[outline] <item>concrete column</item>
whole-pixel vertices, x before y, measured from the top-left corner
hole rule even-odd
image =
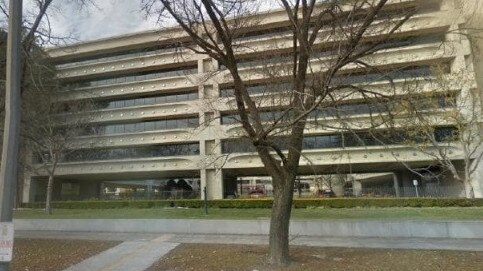
[[[477,165],[477,168],[474,173],[472,177],[472,183],[474,191],[474,197],[477,198],[483,198],[483,161],[479,161],[481,162]]]
[[[203,190],[203,189],[206,185],[207,191],[207,195],[208,199],[222,199],[223,197],[223,178],[222,173],[220,170],[210,169],[203,169],[200,171],[201,187],[201,198],[204,199]]]
[[[397,174],[395,173],[393,173],[393,180],[394,186],[396,197],[400,197],[401,196],[400,185],[399,179]]]
[[[105,189],[106,187],[104,182],[102,182],[100,183],[99,192],[99,198],[104,199],[105,197]]]
[[[35,193],[35,191],[32,191],[33,187],[31,183],[31,175],[26,172],[24,172],[24,177],[22,191],[22,197],[21,202],[24,203],[33,202],[33,198]]]
[[[345,183],[340,182],[336,182],[336,184],[333,184],[332,187],[332,191],[338,196],[343,196],[344,192],[344,185]]]
[[[204,194],[204,188],[207,187],[207,182],[206,171],[208,170],[204,169],[201,169],[200,172],[200,196],[203,201],[205,199]]]
[[[352,182],[353,195],[356,196],[361,196],[362,192],[362,183],[360,181],[354,180]]]

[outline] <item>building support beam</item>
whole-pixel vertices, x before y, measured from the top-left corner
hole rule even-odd
[[[393,178],[394,188],[396,196],[396,197],[400,197],[401,196],[400,185],[399,179],[397,174],[395,173],[393,173]]]

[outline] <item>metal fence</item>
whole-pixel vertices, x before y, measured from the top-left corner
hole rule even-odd
[[[54,198],[54,201],[73,201],[93,199],[98,200],[147,200],[151,199],[154,200],[158,199],[162,200],[167,199],[200,199],[201,195],[199,190],[194,190],[190,191],[184,190],[172,190],[170,191],[153,191],[149,192],[143,191],[138,191],[115,193],[105,193],[100,195],[96,197],[90,197],[88,198],[77,195],[60,195],[60,197]],[[43,202],[47,199],[45,195],[40,194],[35,196],[34,201],[37,202]]]
[[[425,186],[418,186],[417,188],[413,186],[396,188],[388,186],[379,186],[363,187],[359,189],[348,188],[331,190],[327,189],[318,192],[308,189],[294,190],[294,198],[305,198],[344,197],[465,197],[464,189],[460,186],[449,186],[427,185]],[[195,190],[191,191],[183,190],[159,191],[136,191],[117,193],[107,193],[94,197],[87,198],[76,195],[63,195],[59,198],[53,200],[70,201],[91,199],[104,200],[157,200],[194,199],[201,199],[201,190]],[[273,191],[271,186],[257,185],[247,185],[233,194],[225,194],[223,198],[266,198],[273,197]],[[45,201],[45,195],[36,195],[34,201],[41,202]]]
[[[395,188],[385,186],[387,187],[369,187],[360,189],[360,191],[349,191],[343,194],[347,196],[351,194],[354,196],[377,197],[440,197],[464,197],[464,191],[462,187],[458,186],[422,186],[418,187],[412,186]]]

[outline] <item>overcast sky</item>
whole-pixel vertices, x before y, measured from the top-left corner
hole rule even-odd
[[[65,36],[68,34],[74,34],[79,40],[84,41],[140,31],[148,30],[156,28],[156,23],[152,20],[146,20],[145,16],[140,10],[140,0],[96,0],[97,9],[92,7],[87,10],[79,10],[79,7],[64,0],[57,0],[57,5],[52,16],[52,27],[55,33]]]
[[[86,41],[113,36],[130,33],[155,29],[160,27],[153,18],[146,18],[140,7],[141,0],[92,0],[97,6],[82,10],[75,4],[75,0],[55,0],[49,11],[50,17],[51,28],[54,34],[62,37],[69,36],[74,36],[80,41]],[[265,10],[277,6],[276,0],[260,0],[262,5],[261,9]],[[24,0],[24,16],[28,16],[28,10],[32,8],[32,4],[35,0]]]
[[[74,37],[79,41],[87,41],[114,36],[142,31],[152,30],[161,27],[156,22],[154,18],[146,18],[145,14],[141,9],[141,0],[91,0],[97,6],[82,9],[75,3],[79,0],[54,0],[52,5],[48,9],[48,20],[44,19],[43,24],[48,23],[54,36],[61,37]],[[24,20],[31,22],[38,13],[38,9],[35,5],[37,0],[24,0]],[[264,10],[280,8],[279,0],[253,0],[260,5],[260,10]],[[6,16],[0,11],[0,28],[5,29],[7,24]],[[7,10],[8,0],[0,0],[1,10]]]

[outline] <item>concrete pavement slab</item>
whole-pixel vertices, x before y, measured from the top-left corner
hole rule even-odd
[[[334,237],[302,236],[292,235],[290,241],[292,245],[329,247],[352,247],[418,249],[445,250],[456,250],[483,251],[483,239],[455,238],[423,238],[417,237],[407,238],[393,237],[395,238],[363,237]],[[127,234],[114,233],[70,232],[42,231],[40,232],[28,231],[16,231],[16,238],[39,238],[62,239],[98,240],[141,241],[149,241],[157,238],[161,235],[157,235],[138,233],[125,233]],[[268,244],[268,235],[233,235],[219,234],[215,235],[211,234],[178,234],[166,235],[165,233],[166,242],[181,243],[208,243],[231,244],[246,244],[261,245]]]
[[[157,261],[161,257],[177,246],[180,243],[166,242],[172,237],[169,235],[162,235],[154,239],[148,240],[126,241],[117,246],[107,250],[99,254],[85,260],[78,264],[64,270],[65,271],[144,271]]]

